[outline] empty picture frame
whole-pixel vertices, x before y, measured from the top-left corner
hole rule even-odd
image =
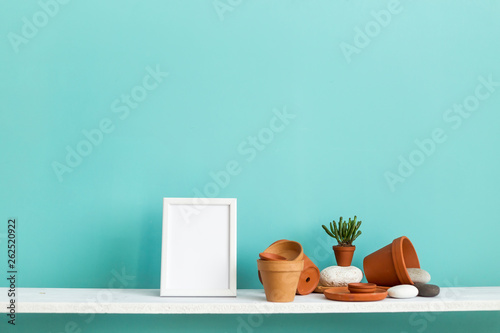
[[[237,200],[233,198],[163,198],[163,207],[162,249],[161,264],[161,281],[160,296],[236,296],[236,221],[237,217],[236,208]]]

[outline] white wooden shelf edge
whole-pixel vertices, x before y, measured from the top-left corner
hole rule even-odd
[[[340,302],[327,300],[322,294],[312,294],[304,296],[296,296],[295,301],[288,303],[272,303],[266,301],[264,291],[260,289],[239,289],[237,297],[159,297],[159,289],[77,289],[49,288],[17,288],[16,313],[93,313],[134,314],[226,314],[261,313],[265,314],[282,313],[368,313],[421,312],[478,311],[500,311],[500,287],[467,287],[465,288],[442,288],[439,296],[431,298],[419,297],[408,299],[397,299],[387,298],[383,301],[371,302]],[[0,288],[0,313],[6,313],[10,299],[7,295],[8,288]]]

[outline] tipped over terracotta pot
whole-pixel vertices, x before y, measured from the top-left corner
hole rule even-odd
[[[286,261],[271,261],[258,259],[257,261],[258,269],[262,278],[262,281],[267,301],[272,302],[292,302],[294,299],[298,284],[300,275],[304,266],[304,260]]]
[[[313,292],[319,283],[320,277],[320,272],[317,266],[304,254],[304,267],[301,273],[299,278],[299,282],[297,288],[297,294],[302,295],[307,295]]]
[[[279,240],[270,245],[263,253],[270,253],[281,256],[285,258],[290,261],[299,260],[297,261],[303,260],[304,252],[303,254],[303,249],[300,243],[294,241],[286,240]]]
[[[420,268],[420,266],[417,254],[411,242],[405,235],[394,240],[392,243],[365,257],[363,261],[363,265],[365,276],[368,282],[376,284],[380,286],[393,286],[403,284],[414,284],[408,273],[407,268]]]

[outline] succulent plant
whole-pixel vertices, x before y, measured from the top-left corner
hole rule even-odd
[[[354,241],[362,232],[358,230],[362,222],[361,220],[357,222],[357,218],[355,215],[353,219],[349,218],[349,222],[343,220],[342,216],[339,219],[338,227],[336,222],[332,221],[330,224],[330,228],[324,225],[322,225],[323,228],[330,237],[335,238],[340,246],[351,246]]]

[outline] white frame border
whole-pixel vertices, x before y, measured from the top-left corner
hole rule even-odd
[[[236,283],[237,278],[236,241],[237,234],[236,230],[237,220],[237,198],[163,198],[162,244],[161,267],[160,296],[236,296],[237,292]],[[166,278],[167,274],[166,269],[166,254],[169,249],[166,241],[167,237],[168,213],[169,205],[191,205],[195,206],[212,205],[225,205],[229,206],[229,265],[228,269],[229,275],[229,289],[201,289],[183,290],[167,288],[166,283]]]

